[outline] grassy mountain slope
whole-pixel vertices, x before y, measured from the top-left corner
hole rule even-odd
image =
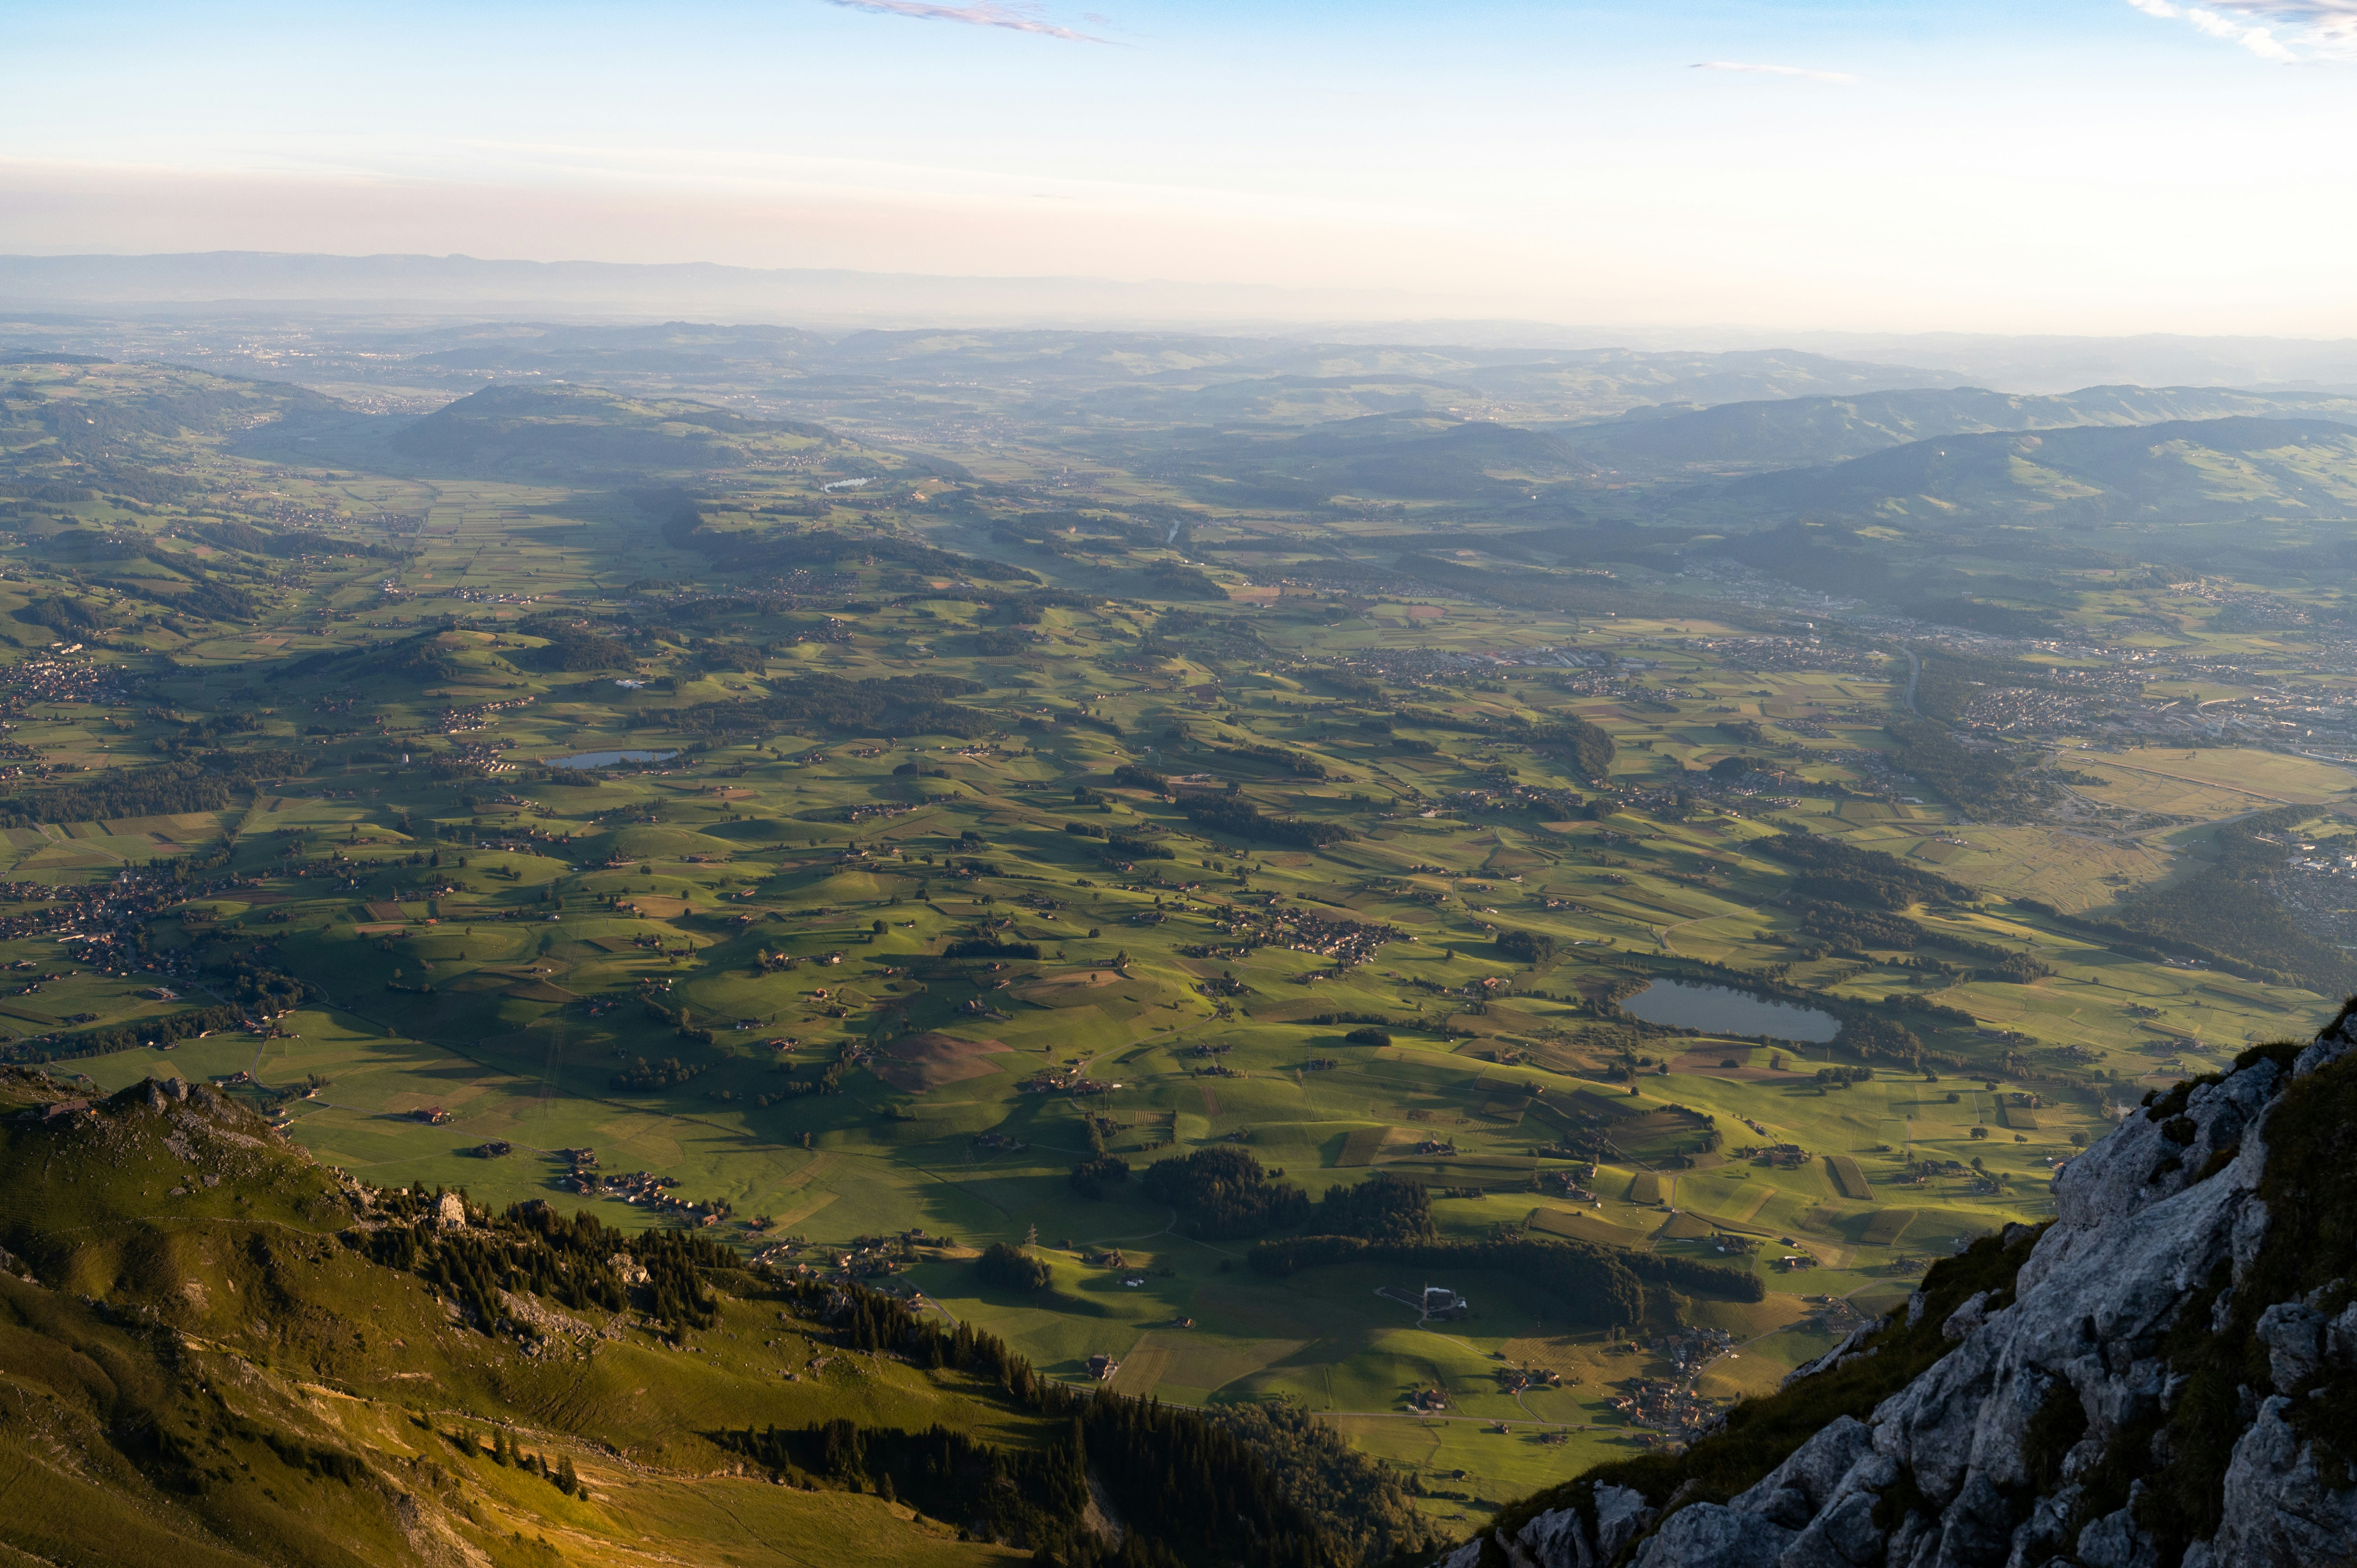
[[[2341,516],[2357,504],[2357,428],[2323,421],[2237,417],[2121,427],[2083,426],[2049,432],[1967,435],[1916,442],[1836,466],[1752,477],[1722,486],[1717,497],[1748,511],[1920,521],[1975,517],[2077,522],[2193,522],[2250,518]]]
[[[1047,1381],[999,1341],[898,1297],[743,1262],[694,1230],[662,1227],[630,1234],[534,1202],[495,1215],[452,1193],[375,1189],[316,1163],[260,1116],[214,1090],[150,1078],[90,1104],[31,1070],[0,1074],[0,1546],[55,1563],[373,1563],[675,1560],[791,1563],[991,1564],[1020,1547],[1035,1563],[1130,1568],[1324,1568],[1358,1556],[1354,1528],[1295,1501],[1300,1488],[1346,1476],[1420,1541],[1394,1480],[1332,1444],[1289,1453],[1201,1417]]]
[[[172,499],[195,489],[184,465],[191,456],[220,447],[243,433],[294,417],[315,417],[339,409],[336,401],[307,389],[281,382],[237,380],[168,365],[32,361],[0,366],[0,495],[49,502],[73,502],[102,490],[146,502]]]
[[[1009,1555],[872,1496],[794,1490],[744,1477],[711,1436],[727,1428],[836,1419],[916,1429],[936,1423],[1017,1445],[1037,1441],[1036,1426],[960,1373],[923,1373],[876,1357],[846,1356],[791,1386],[782,1380],[828,1333],[767,1303],[725,1298],[710,1328],[665,1336],[639,1311],[572,1313],[535,1297],[510,1296],[515,1326],[488,1334],[420,1277],[373,1263],[352,1242],[406,1223],[397,1195],[378,1208],[233,1103],[201,1090],[184,1101],[132,1090],[91,1111],[39,1120],[56,1092],[28,1074],[0,1081],[0,1463],[12,1501],[0,1514],[0,1544],[54,1562],[163,1563],[609,1561],[657,1545],[695,1559],[720,1549],[748,1563],[824,1562],[848,1531],[880,1563],[984,1564]],[[496,1433],[584,1482],[575,1493],[492,1452]]]

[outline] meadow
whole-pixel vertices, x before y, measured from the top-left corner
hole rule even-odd
[[[2145,1092],[2330,1013],[2319,991],[2126,954],[2061,920],[2195,869],[2214,824],[2285,803],[2327,817],[2348,775],[2327,762],[2247,748],[2058,750],[2107,802],[2169,822],[2130,832],[2056,821],[1987,822],[1888,771],[1905,668],[1883,653],[1818,668],[1748,620],[1635,606],[1609,615],[1273,579],[1113,532],[1114,510],[991,522],[980,487],[876,448],[750,473],[685,532],[608,487],[499,478],[242,456],[225,436],[183,449],[220,497],[264,480],[317,536],[295,566],[213,542],[194,510],[76,502],[18,537],[0,603],[46,663],[18,681],[8,740],[46,771],[0,857],[26,912],[150,878],[168,885],[134,960],[86,965],[55,924],[0,939],[0,963],[50,979],[0,1004],[11,1051],[110,1090],[156,1075],[216,1081],[274,1113],[313,1156],[381,1188],[457,1188],[494,1208],[542,1198],[628,1229],[683,1223],[677,1211],[571,1189],[576,1163],[673,1179],[727,1245],[822,1261],[921,1230],[924,1254],[893,1280],[1071,1381],[1110,1356],[1117,1390],[1187,1405],[1296,1398],[1375,1455],[1493,1503],[1664,1436],[1612,1406],[1638,1380],[1682,1378],[1716,1402],[1764,1390],[1975,1234],[2050,1214],[2050,1173]],[[1739,1305],[1668,1291],[1627,1335],[1569,1331],[1566,1305],[1504,1274],[1429,1282],[1357,1263],[1274,1278],[1128,1180],[1084,1197],[1070,1175],[1101,1152],[1131,1165],[1233,1143],[1311,1195],[1385,1175],[1426,1184],[1446,1238],[1558,1237],[1752,1272],[1765,1301]],[[1618,1005],[1654,978],[1813,996],[1851,1023],[1832,1045],[1646,1026]],[[148,580],[201,585],[237,566],[253,613],[210,620],[63,573],[59,536],[149,541]],[[43,817],[42,800],[106,800],[146,767],[245,757],[245,771],[204,809]],[[1829,938],[1823,895],[1781,845],[1795,832],[1860,854],[1895,924]],[[300,983],[290,1010],[135,1048],[93,1050],[96,1036],[221,1005],[239,963]],[[985,1286],[972,1259],[991,1242],[1028,1243],[1054,1286],[1020,1297]],[[1378,1290],[1458,1289],[1473,1315],[1435,1325]],[[1667,1347],[1705,1326],[1731,1337],[1702,1368],[1681,1373]],[[1562,1386],[1508,1394],[1497,1371],[1529,1362],[1563,1373]],[[78,649],[48,637],[60,598],[97,627]],[[1865,1055],[1860,1020],[1888,1020],[1915,1044]],[[853,501],[820,488],[855,471],[877,481]],[[1408,1407],[1417,1389],[1446,1391],[1446,1418]]]

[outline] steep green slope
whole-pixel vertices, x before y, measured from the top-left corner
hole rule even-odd
[[[1339,1561],[1338,1537],[1286,1498],[1290,1484],[1227,1428],[1109,1395],[1088,1399],[1042,1379],[998,1342],[859,1287],[740,1267],[732,1254],[679,1229],[624,1234],[532,1204],[494,1216],[451,1194],[376,1190],[314,1164],[260,1118],[210,1089],[147,1079],[92,1105],[31,1072],[11,1069],[0,1084],[0,1463],[7,1482],[0,1543],[49,1561],[116,1563],[618,1561],[652,1549],[684,1561],[834,1563],[852,1540],[862,1562],[981,1564],[1028,1546],[1038,1563],[1315,1564]],[[1117,1548],[1100,1509],[1130,1522]]]

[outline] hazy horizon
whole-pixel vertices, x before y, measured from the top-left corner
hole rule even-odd
[[[2357,306],[2341,285],[2356,220],[2298,149],[2344,144],[2357,125],[2344,75],[2357,30],[2324,0],[2085,0],[2059,6],[1717,4],[1661,15],[1604,5],[1181,7],[800,0],[763,9],[728,2],[651,20],[614,5],[420,5],[395,19],[267,4],[228,16],[102,0],[15,8],[0,26],[21,86],[0,111],[0,252],[46,255],[251,251],[739,266],[1330,293],[1329,318],[1396,315],[1596,324],[1599,329],[2330,337],[2357,333]]]

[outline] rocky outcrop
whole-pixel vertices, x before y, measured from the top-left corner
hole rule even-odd
[[[1810,1568],[2281,1568],[2357,1558],[2357,1046],[2346,1014],[2310,1045],[2246,1052],[2230,1074],[2179,1088],[2126,1119],[2055,1179],[2058,1218],[2040,1232],[2016,1226],[1929,1275],[1904,1315],[1870,1326],[1682,1456],[1609,1467],[1506,1513],[1459,1567]],[[1781,1421],[1793,1444],[1763,1476],[1759,1435]]]

